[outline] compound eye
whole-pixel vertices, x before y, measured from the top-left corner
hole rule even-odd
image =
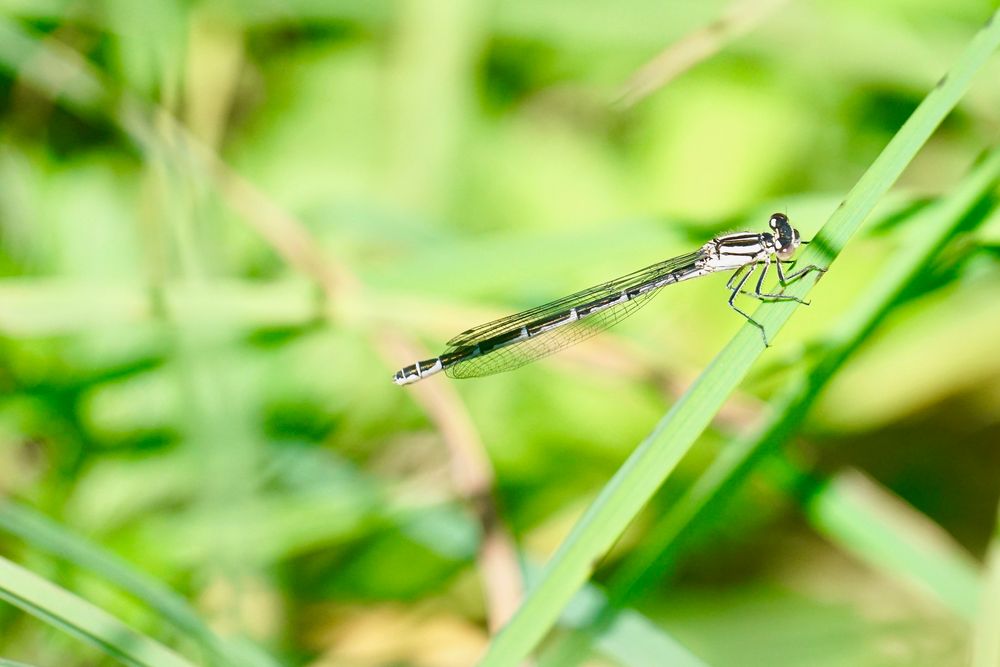
[[[788,223],[788,217],[781,213],[775,213],[770,217],[769,224],[772,229],[777,230],[782,225]]]

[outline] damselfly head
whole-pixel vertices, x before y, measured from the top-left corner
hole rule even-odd
[[[775,248],[780,259],[791,259],[801,242],[799,232],[791,226],[787,216],[782,213],[775,213],[770,217],[769,224],[770,228],[774,231],[774,238]]]

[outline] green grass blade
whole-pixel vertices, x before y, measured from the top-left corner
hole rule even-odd
[[[693,528],[700,524],[700,519],[718,512],[762,461],[797,431],[822,389],[861,343],[878,325],[927,266],[964,223],[966,215],[995,189],[1000,181],[1000,149],[995,149],[985,156],[971,173],[946,197],[925,209],[909,226],[912,230],[893,261],[873,283],[863,299],[845,316],[822,357],[810,372],[789,382],[772,402],[772,417],[751,436],[731,444],[686,493],[657,521],[638,550],[622,565],[610,583],[611,599],[609,607],[593,617],[585,633],[577,633],[548,651],[541,664],[564,664],[570,656],[583,655],[593,637],[602,635],[619,609],[627,605],[631,595],[644,590],[674,564]],[[939,598],[963,616],[968,616],[968,589],[964,593],[952,594],[946,591]],[[942,567],[954,571],[965,570],[965,563],[957,563],[943,555],[938,561]],[[925,589],[938,594],[938,586],[924,579]],[[983,223],[989,217],[984,213],[972,223]],[[887,524],[884,535],[893,535],[894,527]],[[910,577],[919,581],[922,569]],[[962,600],[954,605],[956,595]]]
[[[31,546],[54,554],[107,579],[146,603],[165,620],[171,623],[221,663],[233,665],[273,666],[278,664],[258,649],[237,650],[212,632],[183,598],[158,581],[138,571],[117,557],[70,533],[60,526],[31,510],[8,501],[0,505],[0,529],[19,537]]]
[[[797,431],[821,391],[867,336],[875,329],[933,258],[953,236],[963,222],[963,217],[1000,183],[1000,148],[987,155],[972,173],[947,197],[925,210],[911,226],[913,230],[890,265],[873,283],[862,299],[844,318],[832,336],[833,340],[815,367],[802,377],[795,378],[779,391],[772,403],[772,416],[756,433],[729,446],[696,483],[661,520],[639,553],[622,567],[621,574],[615,578],[615,588],[645,588],[649,582],[643,578],[664,569],[676,555],[677,538],[699,517],[718,508],[742,483],[759,462]]]
[[[1000,664],[1000,527],[995,529],[987,554],[985,579],[980,598],[980,606],[974,627],[970,664],[974,667],[995,667]]]
[[[739,331],[612,478],[551,559],[539,584],[531,590],[515,616],[493,641],[480,664],[490,667],[519,664],[546,634],[574,594],[587,579],[594,567],[698,438],[764,349],[758,331],[748,324]],[[926,97],[858,182],[803,255],[802,264],[829,265],[948,113],[955,107],[974,77],[1000,43],[1000,9],[976,35],[951,70]],[[772,337],[792,314],[795,304],[778,303],[761,306],[754,315]],[[787,291],[802,297],[816,281],[810,275]]]
[[[191,667],[191,663],[156,641],[136,632],[117,619],[91,604],[0,556],[0,598],[49,623],[97,647],[109,655],[126,664],[154,667]]]
[[[613,623],[596,642],[596,648],[623,667],[638,667],[648,665],[669,665],[673,667],[704,667],[705,663],[691,653],[679,642],[640,613],[633,610],[622,610]],[[583,628],[596,613],[608,604],[605,593],[595,586],[587,585],[574,596],[561,619],[561,626],[572,629]],[[537,573],[529,570],[529,581]]]
[[[961,618],[972,620],[975,616],[980,587],[980,578],[975,560],[965,552],[937,525],[879,486],[858,473],[841,473],[820,486],[809,498],[807,509],[812,524],[832,541],[877,569],[927,592]]]

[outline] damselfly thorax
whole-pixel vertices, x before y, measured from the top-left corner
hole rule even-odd
[[[393,378],[398,385],[409,384],[442,371],[454,378],[478,377],[514,369],[569,346],[612,326],[640,308],[663,286],[721,271],[734,271],[726,285],[731,293],[727,304],[760,330],[766,346],[768,342],[763,327],[734,303],[736,296],[742,292],[763,300],[791,300],[802,302],[797,296],[762,292],[765,278],[773,264],[782,287],[812,271],[826,271],[812,264],[785,276],[782,263],[790,261],[803,241],[783,213],[774,213],[769,220],[770,232],[725,234],[712,239],[695,252],[666,260],[544,305],[484,324],[461,333],[448,342],[448,348],[440,357],[417,362],[398,371]],[[756,271],[758,275],[752,292],[743,288]]]

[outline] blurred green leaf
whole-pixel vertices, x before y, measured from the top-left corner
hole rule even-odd
[[[158,642],[129,628],[100,609],[26,570],[4,558],[0,558],[0,598],[102,650],[107,654],[126,664],[154,667],[186,667],[192,664]]]
[[[888,575],[930,592],[932,596],[946,605],[952,612],[966,619],[974,618],[980,591],[978,567],[973,558],[956,547],[949,538],[933,528],[931,522],[922,519],[903,503],[861,476],[842,473],[827,482],[810,500],[807,508],[811,521],[816,528],[846,549]]]
[[[625,667],[653,666],[666,664],[679,667],[694,667],[708,664],[695,656],[660,627],[633,610],[625,610],[597,641],[596,648]],[[592,615],[606,603],[603,594],[595,587],[587,586],[569,604],[561,620],[561,625],[570,629],[582,629]]]
[[[7,532],[16,535],[35,548],[47,551],[76,565],[99,574],[139,598],[185,633],[187,637],[196,639],[206,652],[228,665],[254,665],[259,666],[276,664],[260,651],[238,651],[235,646],[226,644],[210,630],[183,598],[162,584],[81,538],[66,532],[63,528],[29,509],[9,502],[0,505],[0,527]]]
[[[438,415],[385,380],[398,360],[383,341],[410,331],[435,344],[466,327],[697,246],[717,232],[757,227],[774,209],[787,212],[807,238],[937,78],[988,9],[981,1],[785,3],[752,31],[732,39],[725,21],[759,3],[530,0],[442,5],[361,0],[220,3],[0,0],[0,492],[18,507],[37,507],[64,538],[87,534],[96,562],[66,546],[53,558],[42,530],[12,529],[0,541],[21,563],[136,627],[175,630],[177,610],[101,561],[105,555],[153,588],[181,591],[238,653],[261,643],[286,662],[471,662],[496,606],[477,513],[456,503],[446,475],[452,468]],[[748,486],[724,523],[699,515],[694,527],[711,536],[682,564],[675,588],[644,587],[641,616],[598,637],[605,659],[643,663],[683,646],[712,664],[941,664],[962,650],[960,621],[912,610],[895,578],[845,560],[801,522],[776,522],[784,492],[812,476],[791,474],[787,484]],[[810,423],[828,456],[872,475],[979,553],[986,510],[995,497],[992,452],[997,408],[994,224],[987,223],[912,289],[854,362],[838,371]],[[681,286],[614,333],[515,374],[455,385],[461,403],[493,463],[498,520],[531,553],[547,553],[637,439],[741,324],[719,298],[723,276]],[[824,337],[878,277],[882,261],[910,239],[921,203],[963,187],[968,156],[1000,121],[999,62],[993,59],[874,215],[893,220],[850,244],[781,340],[789,347]],[[768,396],[824,351],[815,347],[772,360],[749,377],[703,444],[672,473],[650,516],[664,513],[732,432],[745,430]],[[0,653],[39,664],[77,665],[97,659],[68,636],[6,605],[0,614]],[[692,31],[719,39],[713,53],[636,107],[609,105],[637,66],[685,44]],[[611,569],[650,543],[641,524],[619,541],[605,564]],[[844,531],[829,534],[877,569],[881,546]],[[326,291],[308,276],[342,272],[351,290]],[[901,564],[899,571],[934,578],[926,553]],[[867,614],[874,596],[902,604],[896,616]],[[887,520],[885,533],[906,548],[907,523]],[[802,585],[837,580],[836,594]],[[450,620],[426,627],[426,612]],[[953,443],[946,458],[933,440]]]
[[[1000,663],[1000,637],[996,631],[1000,624],[1000,542],[995,531],[986,557],[984,583],[981,591],[979,609],[975,620],[970,663],[973,667],[989,667]]]

